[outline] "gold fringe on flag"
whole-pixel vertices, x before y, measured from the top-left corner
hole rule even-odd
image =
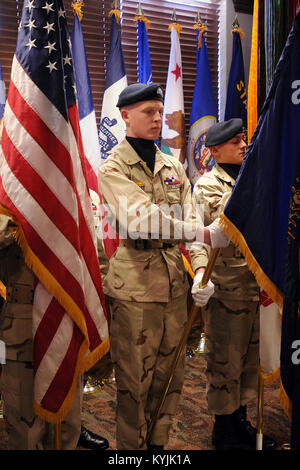
[[[202,24],[194,24],[193,27],[193,29],[197,29],[199,30],[198,43],[198,49],[200,49],[202,44],[202,36],[206,28],[206,25]]]
[[[109,16],[110,18],[113,15],[115,15],[116,20],[119,25],[120,19],[120,10],[116,9],[112,9],[111,11],[110,9]]]
[[[268,374],[264,373],[260,365],[259,366],[259,375],[265,386],[266,385],[270,385],[276,381],[279,378],[280,374],[280,366],[277,367],[272,373]]]
[[[179,39],[180,38],[180,34],[182,29],[182,26],[178,23],[172,23],[170,24],[168,30],[169,28],[170,32],[173,26],[174,30],[175,28],[178,34]]]
[[[81,0],[76,0],[72,2],[73,13],[77,15],[80,21],[82,20],[83,16],[82,9],[84,5],[84,2]]]
[[[244,257],[259,286],[261,287],[281,309],[283,305],[283,296],[277,287],[269,278],[264,272],[250,250],[245,239],[241,233],[227,217],[222,212],[220,224],[224,232],[230,239],[238,248]]]
[[[237,32],[240,36],[241,41],[242,40],[244,36],[244,33],[242,29],[240,28],[234,28],[231,30],[231,34],[233,34],[233,32]]]
[[[150,21],[146,16],[142,15],[136,15],[134,18],[135,23],[137,24],[138,19],[139,20],[144,22],[145,24],[146,31],[148,31],[148,28],[150,24]]]
[[[0,281],[0,295],[6,302],[6,288],[4,284],[3,284],[1,280]]]

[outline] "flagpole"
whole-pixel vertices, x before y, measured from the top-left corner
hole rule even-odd
[[[194,322],[196,318],[199,313],[200,308],[194,304],[190,315],[188,318],[185,328],[183,332],[179,343],[177,347],[168,380],[165,385],[159,402],[150,423],[146,440],[149,443],[154,428],[157,420],[160,414],[162,409],[175,372],[188,338],[191,329]],[[211,252],[202,280],[199,287],[202,288],[206,287],[209,280],[217,258],[219,254],[220,248],[214,248]]]
[[[61,450],[61,422],[57,422],[59,423],[55,423],[55,449],[57,450]]]

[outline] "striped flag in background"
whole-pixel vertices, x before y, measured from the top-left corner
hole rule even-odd
[[[34,298],[33,319],[35,390],[35,412],[49,422],[58,422],[63,419],[71,404],[77,376],[89,367],[107,352],[109,345],[102,286],[96,248],[96,241],[91,204],[86,178],[85,160],[81,138],[77,106],[74,91],[73,69],[63,1],[25,0],[22,15],[5,111],[0,156],[0,210],[14,219],[18,226],[16,237],[22,248],[26,262],[38,278]]]
[[[109,53],[106,71],[106,76],[105,89],[103,97],[99,135],[102,162],[107,159],[113,148],[125,138],[126,131],[126,127],[119,110],[116,105],[117,105],[119,95],[123,89],[127,86],[127,78],[125,70],[119,26],[120,18],[120,10],[114,9],[109,12],[111,20],[110,39],[110,44]]]
[[[72,45],[72,53],[76,82],[76,86],[81,133],[82,137],[84,150],[87,160],[87,168],[89,188],[98,192],[98,187],[97,178],[98,168],[101,162],[100,147],[99,143],[97,126],[92,94],[90,79],[86,54],[80,19],[76,13],[74,17],[71,39]]]
[[[102,218],[102,224],[96,223],[97,227],[98,235],[102,242],[105,252],[109,257],[114,253],[116,246],[116,235],[108,223],[104,216],[104,209],[102,205],[101,195],[99,194],[97,177],[98,175],[98,169],[101,162],[101,157],[96,118],[93,101],[91,85],[81,23],[83,16],[82,10],[83,2],[73,2],[74,18],[71,38],[72,46],[72,54],[78,103],[79,119],[84,152],[85,152],[87,167],[87,179],[88,185],[92,199],[92,205],[95,215]],[[104,237],[104,233],[112,235]]]

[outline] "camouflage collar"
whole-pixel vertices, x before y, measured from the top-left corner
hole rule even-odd
[[[215,164],[213,169],[216,176],[219,179],[234,186],[235,182],[235,179],[232,177],[222,168],[216,163]]]
[[[126,164],[130,165],[134,165],[139,162],[144,162],[125,138],[120,143],[116,148],[116,150],[119,156]],[[158,172],[163,166],[172,167],[171,163],[166,159],[164,154],[160,151],[158,147],[156,147],[155,169],[154,174]]]

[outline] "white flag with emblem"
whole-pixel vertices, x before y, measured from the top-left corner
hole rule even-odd
[[[185,133],[184,110],[183,84],[182,71],[181,51],[179,38],[181,27],[178,23],[172,23],[169,27],[171,31],[171,45],[167,81],[165,93],[164,108],[162,130],[162,139],[161,150],[166,153],[176,157],[186,166],[186,138]]]

